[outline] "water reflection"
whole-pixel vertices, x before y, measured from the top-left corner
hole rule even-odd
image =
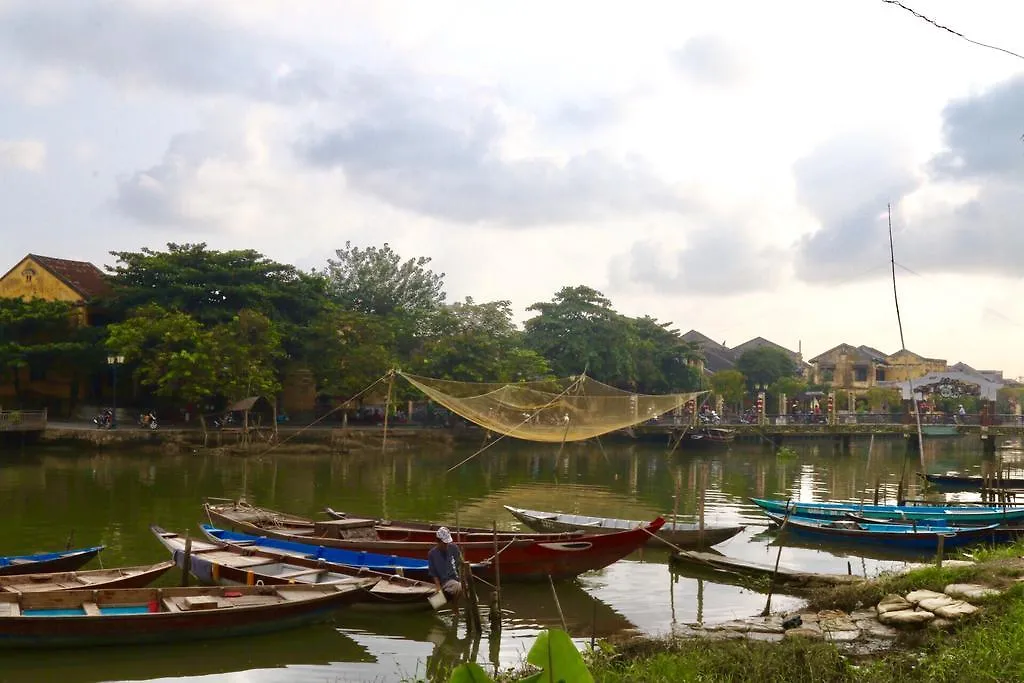
[[[72,530],[76,544],[106,543],[101,559],[106,566],[162,560],[163,552],[146,528],[154,522],[173,529],[196,529],[203,496],[244,497],[264,506],[314,517],[327,505],[359,515],[423,519],[504,529],[518,528],[502,505],[640,519],[675,513],[681,521],[748,525],[746,531],[716,548],[725,554],[770,565],[779,551],[763,517],[747,496],[861,501],[894,500],[901,480],[909,498],[927,496],[916,470],[992,473],[1004,463],[1021,466],[1019,453],[982,458],[979,444],[968,439],[926,440],[924,454],[906,453],[902,440],[855,441],[847,452],[828,442],[793,442],[795,457],[779,457],[760,445],[737,444],[725,452],[671,453],[655,445],[615,444],[541,447],[503,442],[451,473],[445,471],[473,450],[320,455],[286,455],[240,458],[201,452],[178,455],[136,454],[11,453],[0,460],[0,490],[5,512],[0,528],[0,552],[6,554],[63,548]],[[67,681],[134,680],[209,675],[214,680],[281,681],[383,681],[442,673],[468,657],[495,667],[519,663],[539,630],[563,623],[547,585],[505,585],[502,638],[468,639],[463,623],[453,628],[443,614],[399,615],[340,614],[335,626],[271,635],[259,639],[173,647],[61,653],[60,658],[18,653],[5,655],[5,680],[63,679]],[[629,631],[664,633],[683,623],[720,621],[760,613],[766,596],[754,590],[669,572],[668,550],[648,548],[608,568],[556,586],[569,633],[581,641]],[[870,575],[902,564],[903,558],[866,556],[863,548],[829,548],[786,540],[781,564],[807,570]],[[799,605],[795,597],[775,596],[772,607],[778,611]]]

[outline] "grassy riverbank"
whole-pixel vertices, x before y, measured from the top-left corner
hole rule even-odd
[[[1009,547],[974,552],[975,565],[964,567],[926,567],[900,576],[888,576],[857,586],[842,586],[817,592],[811,599],[813,608],[850,610],[872,605],[889,593],[904,593],[916,589],[940,590],[949,583],[979,583],[1002,588],[1007,592],[987,602],[982,612],[948,632],[926,629],[903,635],[898,649],[874,657],[848,658],[830,643],[793,637],[776,644],[742,640],[718,642],[688,639],[640,640],[598,651],[591,657],[591,670],[596,681],[611,683],[638,681],[653,683],[685,681],[770,683],[768,682],[889,683],[1000,681],[1024,681],[1024,584],[1016,580],[1024,574],[1024,542]]]

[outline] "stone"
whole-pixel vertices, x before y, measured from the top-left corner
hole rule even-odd
[[[961,601],[957,601],[950,605],[939,607],[933,611],[939,617],[946,619],[953,620],[973,614],[978,611],[979,608],[967,602]]]
[[[747,637],[750,640],[765,642],[780,642],[785,637],[783,633],[766,633],[754,631],[748,632]]]
[[[948,630],[954,625],[954,621],[942,618],[936,618],[928,623],[927,628],[934,630]]]
[[[856,622],[865,619],[875,619],[877,612],[876,608],[872,608],[868,609],[863,609],[855,610],[850,613],[850,619]]]
[[[940,608],[952,605],[958,602],[958,601],[946,595],[941,595],[937,597],[923,599],[918,602],[918,607],[933,612]]]
[[[872,618],[855,621],[855,623],[865,637],[869,638],[892,639],[898,637],[899,631],[893,627],[885,625]]]
[[[807,625],[785,631],[785,638],[797,638],[801,637],[805,638],[818,639],[823,637],[822,632],[818,629],[812,628],[808,625]]]
[[[1002,592],[997,589],[975,584],[950,584],[944,588],[945,594],[957,599],[966,600],[982,600],[1000,595]]]
[[[769,622],[759,623],[749,623],[748,634],[783,634],[784,632],[782,625],[775,623],[767,623]]]
[[[912,609],[912,604],[899,595],[893,594],[888,594],[880,601],[876,607],[876,612],[880,615],[888,612]]]
[[[855,627],[851,629],[822,629],[823,638],[830,642],[848,642],[856,640],[861,636],[861,631]]]
[[[918,604],[920,601],[931,598],[936,598],[944,595],[943,593],[927,590],[916,590],[906,595],[906,600],[914,604]]]
[[[974,566],[976,563],[970,560],[943,560],[942,566],[945,568],[961,568]]]
[[[925,610],[901,610],[883,613],[879,615],[879,620],[884,624],[896,626],[910,626],[921,625],[935,618],[935,614]]]

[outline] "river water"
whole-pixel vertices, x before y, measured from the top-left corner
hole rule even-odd
[[[657,445],[584,444],[548,447],[501,442],[453,472],[445,471],[473,451],[464,449],[328,455],[277,455],[246,458],[200,452],[184,455],[113,453],[98,454],[46,451],[0,454],[1,553],[10,554],[63,548],[70,537],[75,547],[104,543],[103,566],[150,563],[166,557],[147,527],[153,522],[172,530],[197,532],[203,497],[245,498],[261,506],[313,517],[327,505],[356,515],[398,519],[427,519],[456,524],[518,528],[502,505],[639,519],[677,511],[680,521],[698,521],[702,488],[706,524],[746,524],[746,531],[715,549],[729,555],[772,564],[779,553],[765,520],[747,500],[748,496],[826,500],[872,500],[877,486],[892,503],[901,476],[908,484],[909,497],[922,496],[914,471],[990,471],[995,460],[983,457],[976,438],[928,440],[923,457],[906,451],[903,440],[855,441],[847,453],[827,441],[794,442],[787,458],[754,444],[736,444],[725,450],[669,453]],[[521,661],[538,631],[562,624],[549,585],[507,585],[503,591],[506,611],[501,639],[474,642],[434,613],[402,614],[339,613],[334,623],[254,638],[150,647],[101,648],[88,651],[4,653],[0,681],[60,680],[64,683],[141,680],[244,681],[248,683],[430,680],[469,656],[484,664],[511,666]],[[766,597],[752,590],[672,575],[666,551],[646,549],[606,569],[557,586],[558,599],[571,634],[581,639],[633,632],[666,633],[676,624],[721,621],[759,613]],[[864,557],[856,550],[792,547],[788,541],[781,554],[782,564],[811,570],[872,575],[883,569],[903,566],[908,557]],[[794,597],[774,596],[774,611],[799,606]],[[162,585],[173,585],[178,576],[162,579]]]

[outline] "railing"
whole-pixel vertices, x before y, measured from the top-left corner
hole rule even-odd
[[[1013,414],[1000,414],[988,415],[968,414],[963,416],[957,415],[922,415],[921,425],[1008,426],[1024,427],[1024,416]],[[835,424],[890,425],[903,424],[916,425],[914,415],[883,413],[857,413],[841,411],[835,416]],[[824,425],[828,423],[826,414],[792,414],[782,415],[769,413],[764,416],[764,425]],[[727,414],[719,417],[719,421],[714,423],[698,419],[695,423],[700,426],[758,424],[757,416],[752,414],[739,415]],[[692,417],[688,415],[678,417],[664,416],[646,424],[661,426],[686,426],[691,424]]]
[[[0,432],[35,431],[41,431],[46,429],[47,425],[47,410],[22,410],[0,411]]]

